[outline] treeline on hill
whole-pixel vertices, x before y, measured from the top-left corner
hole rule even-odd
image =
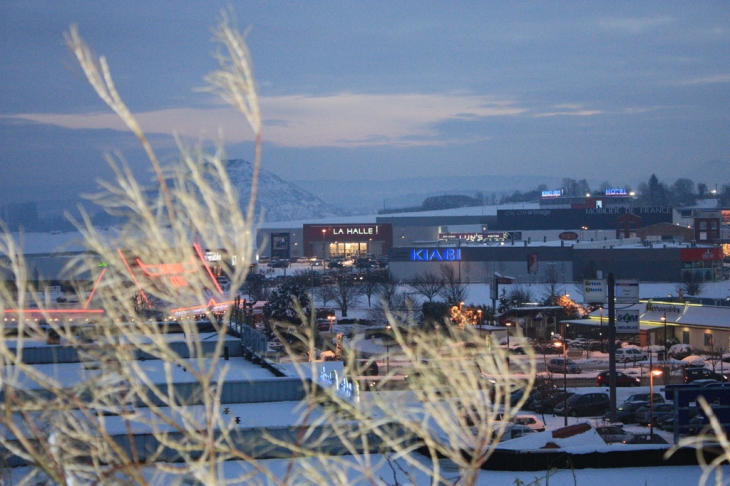
[[[499,196],[495,193],[476,192],[474,196],[459,194],[435,196],[426,198],[421,205],[403,208],[387,209],[385,213],[398,213],[439,210],[456,208],[513,203],[539,202],[543,191],[554,189],[562,189],[564,197],[582,197],[588,194],[596,197],[605,195],[607,189],[619,187],[607,181],[602,182],[598,188],[592,190],[586,179],[578,180],[564,177],[560,188],[551,188],[544,184],[540,184],[536,188],[526,191],[516,190],[510,194],[503,194]],[[686,178],[680,178],[671,184],[660,181],[653,173],[647,182],[641,182],[635,190],[636,203],[646,206],[664,206],[685,207],[695,205],[699,199],[718,198],[718,206],[724,207],[730,206],[730,183],[722,185],[718,190],[711,190],[706,183],[698,183]],[[622,185],[627,192],[633,192],[633,188],[627,185]]]

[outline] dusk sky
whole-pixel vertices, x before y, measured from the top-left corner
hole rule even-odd
[[[634,184],[654,173],[669,184],[710,160],[730,160],[730,2],[346,2],[232,2],[239,27],[251,29],[248,36],[265,122],[264,167],[287,180],[346,180],[452,176],[517,175],[584,178]],[[119,91],[166,161],[174,156],[173,131],[192,141],[214,138],[222,127],[229,157],[252,160],[251,133],[242,116],[222,104],[214,95],[195,90],[205,85],[203,77],[216,68],[211,31],[228,1],[166,2],[162,1],[82,2],[32,0],[0,3],[0,202],[35,194],[45,199],[67,197],[91,188],[96,177],[110,177],[102,153],[119,148],[142,179],[150,180],[149,168],[134,140],[88,86],[65,47],[63,35],[73,23],[96,53],[107,57]],[[698,176],[695,182],[719,182]]]

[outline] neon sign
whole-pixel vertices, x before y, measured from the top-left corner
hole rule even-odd
[[[605,190],[605,195],[608,196],[626,196],[629,194],[628,193],[625,188],[611,188]]]
[[[410,261],[461,261],[461,250],[451,248],[447,249],[437,248],[432,248],[428,249],[411,249]]]

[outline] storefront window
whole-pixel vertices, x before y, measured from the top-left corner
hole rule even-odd
[[[368,242],[362,242],[346,243],[336,242],[329,245],[329,254],[333,257],[356,258],[362,256],[364,256],[369,253],[368,248]]]

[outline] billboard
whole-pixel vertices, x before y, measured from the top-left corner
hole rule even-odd
[[[635,303],[639,302],[639,279],[616,279],[615,284],[615,303]]]
[[[625,310],[616,311],[615,321],[616,333],[621,333],[625,334],[630,333],[634,333],[638,334],[640,332],[639,309],[627,309]]]
[[[279,259],[290,259],[290,233],[271,233],[271,257]]]
[[[607,287],[605,279],[585,279],[583,287],[584,290],[583,295],[583,303],[602,303],[607,301]]]

